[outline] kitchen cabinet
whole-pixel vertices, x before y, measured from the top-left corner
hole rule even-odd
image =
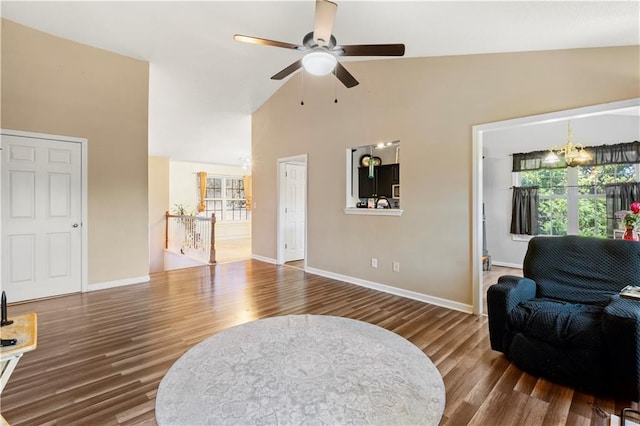
[[[398,163],[394,164],[392,164],[390,165],[392,170],[392,184],[399,184],[400,182],[400,174],[399,170],[400,164]]]
[[[376,166],[374,169],[374,178],[368,178],[369,171],[368,167],[359,167],[359,198],[374,198],[383,197],[392,198],[392,186],[395,184],[399,184],[399,164],[390,164],[386,165]]]

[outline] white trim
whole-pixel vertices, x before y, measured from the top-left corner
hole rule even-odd
[[[77,143],[79,143],[81,148],[81,239],[81,269],[80,273],[81,285],[81,292],[85,292],[89,291],[88,282],[88,228],[89,224],[88,219],[88,140],[83,138],[48,134],[7,129],[0,129],[0,134],[10,136],[41,139]]]
[[[81,268],[81,292],[88,292],[88,249],[89,245],[88,240],[89,229],[88,212],[88,140],[85,138],[80,141],[81,145],[82,165],[81,176],[82,194],[82,235]]]
[[[146,276],[127,278],[119,280],[105,282],[92,284],[89,285],[89,291],[93,291],[106,289],[118,287],[135,284],[145,283],[150,281],[150,276],[146,274]]]
[[[542,114],[495,122],[476,125],[472,127],[472,248],[472,297],[474,305],[473,310],[476,314],[483,313],[483,294],[481,258],[482,248],[482,203],[483,199],[482,188],[482,159],[483,137],[484,132],[534,125],[538,124],[564,121],[570,118],[580,118],[607,113],[615,110],[640,106],[640,98],[625,100]]]
[[[386,216],[402,216],[404,210],[400,209],[373,209],[361,208],[349,207],[344,209],[344,213],[350,215],[363,215]]]
[[[473,314],[478,315],[483,314],[483,301],[484,295],[482,258],[483,252],[482,212],[483,192],[482,132],[476,129],[477,126],[473,126],[472,135],[472,159],[474,159],[472,166],[472,222],[471,245],[472,293]]]
[[[252,254],[251,257],[253,259],[264,262],[276,265],[278,264],[277,259],[270,258],[254,254]]]
[[[415,300],[426,303],[466,313],[473,313],[473,306],[449,300],[412,291],[386,285],[358,278],[343,275],[310,267],[304,267],[305,272],[357,285],[386,293]]]
[[[67,136],[56,135],[23,131],[7,129],[0,130],[3,135],[21,137],[42,139],[49,140],[61,141],[70,142],[76,142],[80,143],[88,141],[86,138],[82,138]]]
[[[305,191],[304,195],[305,217],[304,234],[305,238],[304,245],[304,265],[306,266],[308,239],[307,227],[308,221],[308,188],[309,184],[308,173],[308,154],[302,154],[296,156],[286,157],[277,159],[277,170],[276,200],[277,210],[276,214],[277,220],[276,251],[276,264],[280,265],[284,264],[284,233],[281,200],[281,187],[284,182],[281,175],[284,164],[291,163],[302,165],[305,167]]]
[[[496,266],[513,268],[520,269],[522,269],[524,265],[520,264],[512,263],[496,261],[492,261],[492,265]]]
[[[353,153],[351,148],[346,148],[346,165],[347,169],[346,173],[347,179],[346,177],[345,200],[345,214],[349,206],[353,206],[352,200],[353,182]]]

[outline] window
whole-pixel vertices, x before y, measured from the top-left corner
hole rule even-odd
[[[527,171],[522,171],[516,174],[520,186],[539,186],[539,214],[538,235],[565,235],[569,234],[586,236],[609,237],[607,230],[607,218],[605,188],[605,184],[639,181],[640,174],[638,164],[608,164],[606,165],[569,167],[558,169],[543,169]]]
[[[217,221],[230,221],[247,220],[251,217],[247,209],[247,202],[244,187],[244,182],[242,177],[224,177],[208,176],[207,180],[205,201],[206,205],[205,215],[210,216],[215,213]]]

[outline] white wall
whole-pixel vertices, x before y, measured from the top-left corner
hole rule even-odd
[[[242,167],[238,166],[223,165],[177,161],[170,161],[169,209],[171,213],[174,211],[176,204],[182,204],[188,212],[197,213],[197,208],[199,201],[199,185],[197,173],[203,171],[211,175],[240,177],[247,174]],[[216,225],[216,239],[249,238],[251,234],[251,221],[234,221],[224,222],[219,219]]]
[[[527,247],[527,241],[514,241],[509,231],[511,215],[512,160],[511,153],[526,152],[562,147],[567,137],[566,121],[548,124],[502,130],[487,133],[484,138],[483,189],[483,199],[485,204],[487,243],[488,250],[494,264],[508,266],[521,267]],[[640,116],[622,115],[605,115],[571,120],[571,126],[573,130],[573,142],[590,146],[629,142],[640,139]]]
[[[511,192],[510,188],[512,184],[512,159],[509,155],[503,158],[485,158],[483,164],[484,175],[483,180],[483,190],[486,220],[487,247],[493,263],[504,266],[521,267],[527,247],[527,241],[514,241],[509,231],[511,216]]]

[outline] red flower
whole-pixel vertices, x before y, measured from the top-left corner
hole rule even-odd
[[[634,215],[635,214],[639,214],[640,212],[640,202],[635,202],[630,205],[630,208]]]

